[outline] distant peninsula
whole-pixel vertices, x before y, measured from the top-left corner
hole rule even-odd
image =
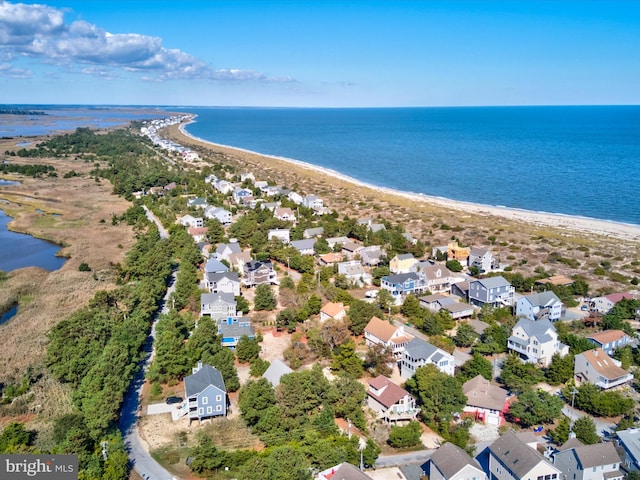
[[[27,110],[18,108],[4,108],[0,107],[0,114],[9,115],[15,115],[38,116],[43,116],[48,114],[42,111],[31,110]]]

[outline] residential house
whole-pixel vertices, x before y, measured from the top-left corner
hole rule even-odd
[[[232,198],[236,204],[242,204],[243,199],[252,198],[253,196],[253,191],[249,189],[240,187],[234,187],[232,191]]]
[[[207,202],[205,198],[197,197],[193,198],[189,198],[187,201],[187,206],[195,208],[204,209],[208,206]]]
[[[397,327],[391,323],[374,316],[367,325],[364,330],[364,337],[366,345],[370,347],[374,345],[381,345],[390,349],[396,358],[400,357],[407,343],[413,339],[413,336],[405,333],[403,326]]]
[[[492,252],[488,249],[475,247],[470,249],[468,259],[467,259],[469,268],[474,267],[479,269],[481,273],[485,273],[490,272],[499,268],[499,261],[493,257]]]
[[[557,321],[562,317],[563,313],[564,307],[561,301],[553,291],[546,291],[539,293],[533,294],[520,297],[516,302],[516,317],[524,317],[534,321],[542,319],[547,319],[553,322]]]
[[[379,245],[365,247],[360,251],[360,255],[362,264],[366,266],[373,267],[378,266],[385,254],[385,253]]]
[[[323,200],[315,195],[308,195],[303,197],[301,202],[303,206],[311,209],[317,212],[322,212],[324,207]]]
[[[204,265],[204,273],[223,273],[229,271],[229,268],[218,260],[214,258],[210,258]]]
[[[509,307],[513,305],[514,299],[515,289],[503,276],[497,276],[481,279],[473,280],[469,282],[469,302],[480,307],[486,304],[497,308],[506,306]]]
[[[466,301],[469,299],[469,281],[463,281],[461,282],[452,283],[451,288],[451,294],[460,298]]]
[[[254,181],[254,187],[260,190],[261,192],[268,187],[268,182],[266,181]]]
[[[350,242],[349,238],[345,236],[341,236],[337,237],[330,237],[326,239],[329,247],[330,248],[335,250],[337,245],[339,245],[341,249],[341,247],[349,242]]]
[[[234,349],[237,345],[242,336],[246,336],[250,339],[255,339],[255,333],[249,317],[228,317],[225,319],[217,319],[218,334],[222,338],[221,342],[222,346]]]
[[[434,451],[428,462],[428,476],[429,480],[487,480],[486,474],[482,469],[478,461],[473,458],[464,450],[450,442],[446,442]]]
[[[369,229],[372,233],[376,233],[380,231],[386,230],[386,226],[384,224],[380,223],[372,223],[369,225]]]
[[[305,239],[318,237],[323,235],[324,231],[324,227],[317,227],[313,228],[309,228],[303,231],[303,238],[306,238]]]
[[[315,251],[314,248],[316,240],[314,238],[310,239],[295,240],[290,242],[290,245],[296,249],[300,255],[314,255]]]
[[[240,174],[240,182],[243,183],[244,183],[245,180],[249,180],[251,182],[255,182],[255,177],[253,173],[251,172],[245,172]]]
[[[414,376],[417,369],[429,364],[434,364],[441,372],[454,376],[455,364],[453,355],[419,338],[412,338],[406,345],[402,354],[400,364],[400,373],[403,378],[408,379]]]
[[[475,421],[479,421],[486,424],[499,426],[503,425],[505,420],[504,415],[508,409],[507,397],[508,391],[495,385],[481,375],[478,375],[463,384],[463,391],[467,398],[467,403],[464,408],[464,412],[469,415],[473,415]]]
[[[237,303],[232,293],[203,293],[201,296],[201,309],[200,316],[208,315],[215,320],[236,316],[236,307]]]
[[[275,238],[279,240],[283,243],[289,243],[290,241],[290,230],[288,229],[272,229],[268,231],[268,240],[271,240]]]
[[[416,245],[418,241],[418,239],[417,239],[410,234],[409,232],[406,232],[402,234],[403,238],[410,244],[412,245]]]
[[[293,372],[293,370],[281,360],[279,358],[275,358],[271,363],[265,372],[263,373],[262,378],[265,378],[274,388],[278,386],[282,377],[283,376]]]
[[[626,476],[621,469],[621,460],[612,441],[590,445],[584,445],[576,438],[570,440],[572,445],[568,448],[561,447],[560,450],[553,455],[553,463],[564,475],[564,479],[587,480],[621,480]]]
[[[590,306],[593,311],[596,311],[607,314],[620,300],[625,299],[631,300],[635,298],[631,293],[627,292],[621,293],[615,293],[599,297],[595,297],[591,299]]]
[[[216,175],[212,174],[205,177],[205,183],[211,184],[218,180],[218,178]]]
[[[611,330],[607,330],[589,335],[586,338],[600,348],[605,351],[608,355],[612,355],[615,349],[623,347],[627,345],[632,345],[636,343],[634,339],[627,335],[624,331],[615,329]]]
[[[352,241],[348,241],[343,243],[341,253],[345,256],[350,260],[352,260],[356,258],[364,248],[363,245],[357,243]]]
[[[226,195],[232,192],[234,185],[230,182],[225,180],[219,179],[212,183],[213,188],[223,194]]]
[[[378,419],[382,419],[388,422],[408,421],[414,420],[419,412],[414,398],[408,392],[385,377],[381,375],[368,381],[369,386],[367,392],[367,405],[376,412]]]
[[[220,372],[215,368],[209,365],[203,365],[200,361],[197,367],[193,368],[192,374],[184,378],[185,396],[187,403],[189,421],[196,420],[201,421],[206,418],[221,416],[225,416],[227,411],[227,394],[223,378]]]
[[[338,263],[342,262],[344,258],[341,253],[326,253],[328,254],[321,255],[318,260],[318,264],[322,266],[331,266]]]
[[[511,431],[505,433],[489,446],[489,475],[492,480],[559,480],[563,478],[561,471],[553,465],[541,454],[535,448],[524,442],[515,434]]]
[[[433,265],[427,262],[420,262],[416,264],[418,274],[421,273],[425,276],[427,290],[433,293],[448,293],[451,291],[452,279],[452,272],[443,265],[439,264]]]
[[[546,368],[551,362],[552,356],[557,353],[564,357],[568,352],[568,346],[563,344],[559,341],[557,332],[552,323],[546,319],[534,321],[525,318],[521,318],[512,330],[512,334],[508,340],[508,350],[514,352],[527,362],[538,364]]]
[[[199,228],[204,227],[204,219],[201,217],[194,217],[191,215],[187,214],[180,218],[179,220],[181,224],[181,225],[190,227]]]
[[[410,273],[404,273],[386,276],[381,278],[381,287],[389,291],[394,298],[399,299],[409,294],[421,294],[426,292],[427,288],[424,276],[412,272]]]
[[[457,241],[453,241],[448,243],[447,248],[447,260],[457,260],[461,265],[467,264],[470,253],[470,247],[462,247],[458,245]]]
[[[282,221],[287,221],[295,223],[296,222],[296,218],[295,214],[291,208],[287,207],[280,207],[275,209],[274,213],[274,217]]]
[[[345,307],[343,303],[337,303],[329,302],[322,307],[320,311],[320,321],[323,322],[330,319],[337,320],[343,320],[346,316],[346,311]]]
[[[205,240],[208,233],[208,228],[204,227],[188,227],[187,232],[193,239],[196,244]]]
[[[250,252],[247,250],[237,253],[233,253],[229,255],[228,260],[230,267],[234,270],[238,271],[241,276],[244,275],[244,268],[246,264],[252,260]]]
[[[288,194],[287,198],[295,204],[297,205],[301,205],[303,199],[301,195],[296,192],[293,191]]]
[[[602,389],[607,389],[619,386],[627,383],[633,380],[634,375],[621,368],[621,362],[610,357],[600,348],[595,349],[583,352],[575,356],[574,373],[577,383],[590,383],[596,385]]]
[[[415,272],[414,265],[419,261],[410,253],[405,254],[398,254],[393,257],[389,262],[389,266],[390,272],[395,274],[404,273]]]
[[[319,472],[314,478],[314,480],[372,480],[372,477],[363,472],[353,465],[346,462],[342,463]]]
[[[241,247],[239,243],[233,242],[234,243],[223,244],[219,244],[215,251],[214,256],[218,261],[224,260],[229,261],[230,254],[237,254],[241,252]]]
[[[624,430],[620,430],[615,433],[618,439],[618,445],[623,449],[622,462],[626,471],[640,471],[640,428],[632,428]]]
[[[244,264],[242,278],[242,284],[247,287],[253,287],[262,284],[278,285],[277,273],[275,271],[271,262],[263,262],[252,260]]]
[[[205,209],[205,217],[218,220],[221,224],[226,226],[232,224],[232,213],[224,208],[212,206],[210,206]]]
[[[207,272],[204,274],[203,283],[205,288],[211,293],[228,293],[234,295],[234,297],[240,295],[240,280],[237,272],[230,272]]]
[[[364,270],[364,268],[360,261],[356,260],[352,260],[350,261],[338,263],[338,274],[345,276],[349,282],[353,282],[359,286],[370,285],[372,282],[372,276]]]
[[[459,303],[452,297],[439,294],[434,294],[420,297],[419,296],[420,306],[435,312],[439,312],[441,310],[445,310],[450,314],[452,319],[457,320],[464,318],[471,317],[474,312],[474,307],[465,303]]]
[[[260,208],[263,210],[268,210],[273,213],[275,213],[276,209],[280,207],[280,202],[264,202],[260,204]]]

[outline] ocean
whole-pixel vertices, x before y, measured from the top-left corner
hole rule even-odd
[[[374,186],[482,204],[592,218],[640,225],[639,175],[640,171],[640,106],[553,106],[546,107],[371,108],[367,109],[271,108],[181,108],[186,112],[197,114],[196,122],[186,126],[187,133],[205,140],[275,156],[298,160],[333,170]]]

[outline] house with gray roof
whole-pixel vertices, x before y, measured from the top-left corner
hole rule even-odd
[[[338,263],[338,274],[344,275],[348,281],[352,282],[358,286],[371,285],[372,281],[372,276],[364,270],[364,268],[360,261],[356,260],[352,260],[350,261]]]
[[[514,302],[515,289],[503,276],[498,276],[481,279],[473,280],[469,282],[469,290],[468,294],[470,303],[480,307],[486,304],[496,308],[501,307],[511,307]]]
[[[508,340],[508,350],[517,353],[521,358],[527,362],[534,363],[547,367],[551,362],[552,356],[557,353],[564,357],[568,353],[569,347],[561,343],[558,338],[558,334],[552,323],[548,320],[543,320],[533,321],[522,317],[512,329],[512,334]]]
[[[464,412],[473,416],[476,421],[480,421],[486,424],[500,426],[505,422],[504,415],[508,409],[507,400],[507,391],[493,384],[481,375],[478,375],[463,384],[463,391],[467,398],[467,403],[464,408]]]
[[[340,236],[336,237],[330,237],[326,239],[328,244],[331,249],[335,249],[336,245],[338,245],[342,246],[350,242],[349,238],[345,236]]]
[[[553,462],[556,467],[560,469],[567,479],[571,478],[577,480],[621,480],[625,476],[621,469],[621,460],[612,441],[590,445],[583,445],[577,438],[573,438],[571,447],[567,448],[562,447],[553,457]]]
[[[226,244],[222,243],[218,245],[216,249],[213,257],[220,261],[225,260],[229,261],[230,255],[235,254],[241,254],[241,248],[240,244],[236,242]]]
[[[415,266],[418,272],[424,275],[427,287],[428,290],[433,293],[448,293],[451,291],[452,277],[452,272],[443,265],[439,264],[432,265],[428,262],[418,262]]]
[[[533,447],[522,441],[514,432],[510,431],[505,433],[489,446],[489,477],[494,480],[558,480],[563,479],[562,472],[549,461]]]
[[[324,470],[318,473],[314,480],[372,480],[372,477],[371,477],[360,470],[355,466],[347,462],[342,463]]]
[[[324,231],[324,227],[317,227],[313,228],[309,228],[304,230],[303,234],[303,238],[308,239],[318,237],[323,235]]]
[[[424,277],[414,272],[403,273],[382,277],[381,282],[381,288],[388,290],[395,299],[398,300],[409,294],[419,294],[427,292],[427,288]]]
[[[562,317],[564,310],[562,302],[553,291],[546,291],[544,292],[527,295],[521,297],[516,301],[515,310],[516,317],[524,317],[533,320],[547,319],[553,322],[557,321]]]
[[[229,268],[224,264],[215,258],[211,258],[205,263],[204,270],[205,273],[223,273],[229,271]]]
[[[469,267],[477,267],[481,273],[490,272],[499,268],[500,266],[498,260],[494,258],[492,253],[489,249],[485,248],[472,247],[470,250],[469,256],[467,260]]]
[[[362,264],[367,266],[374,267],[378,265],[381,261],[383,256],[385,256],[385,253],[379,245],[377,245],[364,247],[360,252],[360,255]]]
[[[188,415],[189,421],[195,420],[202,421],[203,419],[220,416],[225,416],[227,411],[227,394],[223,378],[220,372],[214,367],[199,362],[197,367],[193,368],[192,374],[184,378],[185,396],[187,403]]]
[[[267,369],[261,377],[264,378],[275,388],[280,384],[281,377],[288,374],[293,372],[293,370],[281,360],[279,358],[275,358]]]
[[[300,255],[314,255],[315,252],[314,247],[316,241],[314,237],[309,239],[295,240],[290,242],[289,245],[296,249]]]
[[[204,274],[203,283],[205,288],[212,293],[229,293],[235,296],[240,296],[240,280],[237,272],[227,272],[229,271],[220,273],[207,272]]]
[[[217,319],[218,334],[222,337],[221,345],[233,349],[236,347],[241,337],[246,336],[250,339],[255,339],[255,333],[249,317],[228,317],[225,319]]]
[[[197,197],[193,198],[191,198],[187,200],[187,206],[190,207],[204,209],[208,206],[207,202],[205,198]]]
[[[628,471],[640,471],[640,428],[629,428],[631,429],[621,430],[616,432],[616,436],[618,437],[618,444],[623,450],[622,460],[624,468]]]
[[[205,217],[209,219],[215,219],[219,221],[223,225],[230,225],[232,222],[232,213],[229,211],[221,207],[210,206],[205,209]]]
[[[400,371],[402,378],[409,379],[414,375],[417,369],[428,364],[433,364],[442,372],[452,376],[454,375],[455,363],[453,355],[417,337],[409,341],[406,345],[402,354],[400,362]]]
[[[478,461],[473,458],[465,451],[459,447],[449,442],[440,446],[431,456],[428,463],[428,470],[429,480],[468,480],[472,479],[479,480],[487,480],[486,474],[482,469]]]
[[[200,316],[208,315],[215,320],[236,316],[236,307],[237,303],[232,293],[205,293],[201,295],[201,309]]]
[[[278,285],[277,273],[274,269],[272,263],[267,261],[263,262],[255,260],[250,260],[244,264],[241,283],[247,287],[252,287],[262,284]]]

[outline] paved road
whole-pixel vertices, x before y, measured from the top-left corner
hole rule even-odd
[[[608,436],[615,431],[616,423],[614,422],[607,422],[602,420],[597,417],[592,417],[596,428],[596,433],[601,437]],[[562,409],[562,413],[567,417],[573,422],[582,417],[590,415],[585,412],[581,411],[577,409],[572,409],[570,405],[565,405]]]
[[[432,449],[428,450],[421,450],[407,453],[388,455],[380,455],[376,461],[376,468],[399,466],[409,464],[423,464],[428,461],[435,450]]]
[[[144,211],[145,209],[146,216],[148,219],[156,224],[161,238],[165,239],[169,238],[169,234],[160,221],[145,205],[143,205]]]
[[[176,273],[174,272],[160,309],[154,320],[150,334],[147,339],[144,346],[145,357],[138,371],[125,395],[119,425],[121,431],[134,469],[140,476],[154,480],[169,480],[175,477],[154,460],[142,445],[138,432],[137,425],[140,411],[140,397],[146,372],[150,365],[154,350],[155,327],[160,313],[168,313],[167,301],[175,288]],[[147,217],[158,225],[161,238],[168,238],[168,232],[162,226],[159,221],[145,206]]]

